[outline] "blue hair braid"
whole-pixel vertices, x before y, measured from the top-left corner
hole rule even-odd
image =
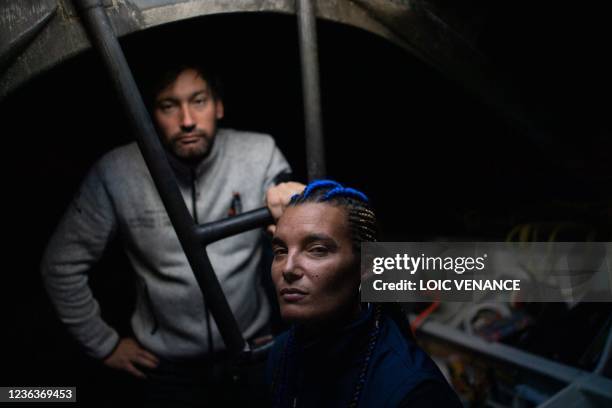
[[[307,185],[302,193],[294,195],[289,202],[289,206],[295,206],[307,203],[319,203],[324,202],[331,205],[343,207],[347,210],[348,216],[348,220],[351,230],[354,248],[356,252],[360,252],[361,246],[361,242],[372,242],[377,240],[378,231],[376,217],[370,206],[368,197],[362,192],[350,187],[345,187],[339,183],[333,180],[316,180]]]
[[[304,190],[302,194],[304,198],[308,198],[312,192],[322,188],[328,188],[343,187],[337,182],[332,180],[328,180],[322,179],[324,180],[316,180],[308,184]]]
[[[321,201],[327,201],[336,196],[349,197],[356,198],[366,203],[370,202],[365,194],[355,189],[342,187],[341,186],[333,189],[329,191],[323,196]]]

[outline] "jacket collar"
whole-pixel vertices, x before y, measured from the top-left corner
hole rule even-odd
[[[369,334],[372,328],[372,324],[373,316],[372,307],[368,307],[361,311],[357,318],[343,326],[320,335],[315,339],[304,337],[298,325],[296,328],[296,343],[298,344],[305,356],[310,356],[314,358],[321,358],[321,357],[333,359],[344,358],[348,355],[353,355],[363,349],[366,345],[369,339]]]

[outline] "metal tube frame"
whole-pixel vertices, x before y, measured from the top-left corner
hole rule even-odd
[[[207,255],[205,246],[220,239],[272,223],[274,219],[266,207],[213,223],[196,225],[186,206],[160,140],[146,108],[101,0],[74,0],[93,45],[100,53],[136,135],[138,145],[202,293],[216,322],[229,353],[247,360],[260,357],[268,347],[252,351],[244,339]],[[309,180],[324,177],[326,172],[320,103],[320,93],[316,28],[316,18],[313,4],[308,0],[296,0],[300,43],[306,134],[306,150]]]
[[[200,237],[196,234],[197,227],[186,206],[165,153],[112,27],[100,0],[74,0],[89,34],[91,41],[101,54],[107,69],[137,137],[138,144],[183,249],[212,315],[217,324],[228,351],[235,356],[249,352],[249,345],[244,339],[215,274],[205,249],[200,242]]]
[[[308,179],[311,181],[325,177],[326,171],[324,140],[322,126],[319,68],[316,23],[315,0],[296,0],[296,10],[298,17],[299,46],[300,50],[302,75],[303,103],[304,107],[306,140],[306,154]]]

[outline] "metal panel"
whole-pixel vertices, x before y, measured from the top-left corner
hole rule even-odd
[[[358,27],[383,37],[414,54],[469,90],[482,97],[485,102],[525,125],[524,115],[515,102],[514,91],[470,41],[474,35],[472,31],[476,25],[460,19],[454,19],[463,22],[452,27],[441,18],[441,13],[452,18],[454,12],[441,1],[401,0],[318,0],[316,4],[316,17]],[[116,34],[120,36],[168,23],[206,15],[241,12],[266,12],[292,14],[296,12],[294,0],[213,0],[209,1],[193,0],[104,0],[106,10]],[[91,47],[69,0],[46,0],[47,8],[58,7],[55,15],[4,73],[0,79],[0,100],[32,78]],[[15,16],[28,21],[36,21],[40,16],[40,9],[25,6],[20,0],[10,0],[0,5],[0,14],[8,16],[0,20],[0,32],[9,34],[8,42],[12,42],[19,31]],[[480,13],[474,6],[465,5],[461,15],[469,15],[473,22]],[[465,35],[456,28],[462,29]]]

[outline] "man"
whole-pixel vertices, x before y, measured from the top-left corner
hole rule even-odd
[[[205,302],[136,144],[132,143],[109,152],[93,166],[56,230],[43,257],[41,268],[45,286],[61,319],[90,356],[102,360],[107,366],[125,371],[137,377],[153,377],[165,367],[174,376],[183,362],[194,361],[199,367],[225,349],[217,327],[209,315]],[[265,201],[275,218],[279,217],[290,196],[304,188],[300,183],[275,183],[278,178],[289,171],[289,166],[270,136],[227,129],[217,129],[217,122],[224,116],[224,105],[213,80],[204,69],[196,66],[181,66],[168,71],[153,88],[152,115],[188,208],[197,223],[216,221],[236,213],[261,207]],[[242,331],[247,339],[260,335],[267,325],[270,309],[256,273],[262,256],[261,231],[250,231],[209,245],[207,252]],[[137,299],[131,322],[135,338],[119,338],[118,333],[101,319],[98,305],[87,284],[87,272],[102,256],[107,245],[114,236],[119,236],[137,276]]]

